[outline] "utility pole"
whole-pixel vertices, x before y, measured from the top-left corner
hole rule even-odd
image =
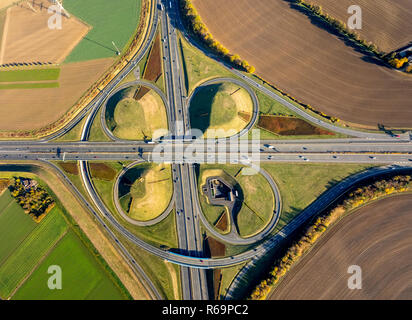
[[[116,50],[116,54],[119,56],[120,55],[120,51],[116,45],[114,41],[112,41],[112,43]]]

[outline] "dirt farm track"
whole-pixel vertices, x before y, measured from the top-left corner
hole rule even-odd
[[[312,105],[315,109],[348,122],[376,128],[378,123],[391,127],[412,128],[412,76],[400,73],[379,64],[347,44],[341,39],[323,28],[297,9],[288,0],[193,0],[194,4],[206,25],[214,36],[218,40],[232,52],[238,54],[256,67],[256,73],[271,83],[305,103]]]
[[[286,276],[270,296],[271,300],[295,299],[412,299],[412,194],[405,194],[384,199],[362,208],[346,217],[329,231],[299,263]],[[346,272],[350,265],[359,265],[362,270],[362,290],[349,290],[347,284],[348,279],[351,275]]]

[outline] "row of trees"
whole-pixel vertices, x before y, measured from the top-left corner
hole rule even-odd
[[[383,51],[379,50],[377,46],[371,42],[367,42],[366,40],[362,39],[358,33],[347,27],[346,23],[343,22],[333,17],[326,13],[324,13],[322,7],[317,5],[314,5],[304,0],[295,0],[297,4],[301,5],[307,9],[313,14],[317,15],[327,21],[329,25],[338,31],[345,36],[356,42],[363,47],[376,55],[380,58],[382,58],[386,55]]]
[[[294,0],[299,4],[308,9],[311,13],[320,17],[327,21],[331,26],[345,36],[354,41],[377,56],[379,58],[390,64],[393,68],[399,69],[403,67],[408,64],[408,58],[404,57],[400,57],[394,52],[387,54],[379,49],[376,45],[371,42],[367,42],[364,38],[363,40],[358,33],[348,28],[346,24],[339,20],[332,17],[326,13],[324,13],[321,6],[315,5],[308,2],[304,0]],[[408,65],[405,71],[412,74],[412,65]]]
[[[405,57],[401,58],[396,56],[397,57],[392,58],[388,60],[388,63],[394,67],[394,68],[399,69],[405,66],[408,62],[409,61],[407,57]]]
[[[339,203],[335,207],[319,217],[307,227],[303,233],[297,236],[297,238],[288,249],[282,258],[278,259],[269,274],[251,293],[250,299],[257,300],[265,299],[272,289],[279,281],[290,269],[294,263],[298,261],[311,247],[322,234],[332,225],[344,216],[348,212],[370,201],[375,200],[380,197],[394,193],[398,193],[412,190],[412,180],[410,175],[403,175],[377,181],[375,183],[357,188],[356,190],[350,193]]]
[[[235,66],[244,70],[250,73],[254,73],[256,69],[245,60],[241,59],[239,55],[230,53],[229,50],[216,40],[213,37],[206,26],[203,22],[196,9],[190,0],[180,0],[180,7],[185,21],[195,35],[207,46],[212,49],[215,53],[219,55],[227,61],[231,63]]]
[[[24,210],[28,214],[32,216],[36,222],[39,222],[46,213],[53,207],[54,201],[52,197],[48,194],[46,190],[39,186],[34,180],[23,178],[15,178],[12,182],[9,187],[12,197],[14,197],[18,203]]]

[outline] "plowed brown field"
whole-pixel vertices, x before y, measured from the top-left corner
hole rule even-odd
[[[355,4],[362,8],[362,30],[356,30],[365,40],[370,41],[377,45],[379,49],[388,52],[398,49],[412,42],[412,1],[408,0],[357,0],[355,3],[351,0],[341,0],[337,1],[325,0],[306,0],[310,3],[322,6],[324,12],[346,23],[350,15],[347,12],[350,5]]]
[[[49,29],[48,21],[53,15],[48,13],[47,9],[50,5],[50,2],[43,0],[42,1],[36,0],[33,7],[37,12],[32,11],[25,1],[21,5],[10,7],[7,11],[7,17],[3,32],[2,42],[0,50],[0,64],[31,62],[44,62],[61,63],[70,52],[87,33],[89,31],[89,27],[74,17],[69,18],[62,16],[62,29]],[[29,1],[31,5],[34,2]]]
[[[331,229],[298,264],[286,276],[270,296],[271,300],[291,299],[412,299],[412,195],[406,194],[384,199],[362,208],[344,219]],[[348,278],[352,275],[347,273],[348,267],[352,265],[359,265],[362,270],[362,290],[348,290]]]
[[[109,58],[83,62],[66,64],[62,65],[59,80],[60,88],[0,90],[0,130],[28,130],[40,128],[57,120],[65,114],[87,90],[110,66],[113,62],[113,59]]]
[[[256,67],[256,73],[281,89],[302,101],[329,115],[334,116],[349,122],[376,128],[378,123],[391,127],[412,127],[412,77],[379,65],[351,47],[335,35],[311,22],[309,18],[294,8],[285,0],[194,0],[193,2],[203,20],[214,36],[218,40],[233,53],[237,53]]]

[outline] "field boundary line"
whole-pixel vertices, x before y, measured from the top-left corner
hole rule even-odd
[[[16,250],[30,235],[39,225],[38,223],[37,223],[33,220],[36,224],[35,228],[22,239],[17,245],[14,249],[14,250],[9,253],[6,257],[1,260],[0,261],[0,268],[4,263],[8,262],[7,261],[12,255],[15,249]],[[15,199],[13,197],[12,199],[9,204],[8,204],[4,210],[5,210],[13,204],[11,203],[15,201]],[[25,213],[23,213],[26,215],[29,215]],[[29,217],[31,218],[30,215]]]
[[[69,230],[69,226],[68,225],[66,229],[64,232],[53,244],[38,262],[33,268],[20,282],[17,286],[12,292],[8,298],[9,301],[21,287],[28,279],[39,267],[43,261],[47,258],[60,242],[63,238],[67,234]]]

